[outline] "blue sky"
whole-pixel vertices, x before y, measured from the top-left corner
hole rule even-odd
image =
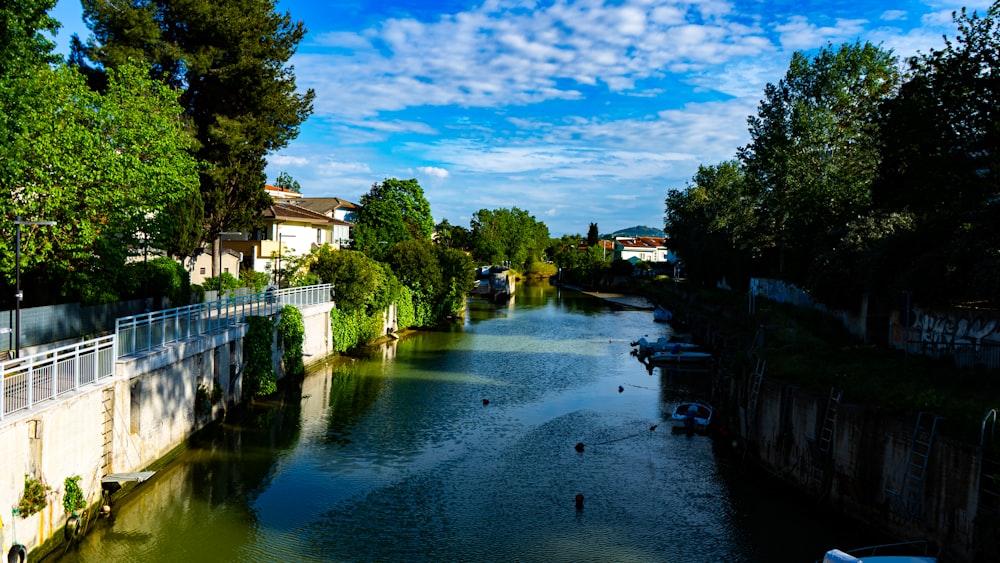
[[[755,113],[766,84],[781,80],[793,52],[859,40],[877,43],[903,57],[943,46],[942,35],[955,36],[951,13],[963,7],[984,12],[988,0],[879,0],[773,1],[531,0],[458,1],[280,0],[277,8],[304,22],[308,32],[292,61],[299,88],[316,90],[315,112],[289,147],[269,157],[268,181],[285,171],[298,181],[307,197],[338,197],[357,202],[373,183],[390,177],[419,179],[436,219],[467,227],[472,214],[481,208],[520,207],[547,224],[552,235],[584,233],[596,222],[601,234],[636,225],[663,227],[664,200],[669,189],[683,189],[701,164],[715,164],[734,157],[738,147],[748,142],[746,119]],[[72,32],[87,37],[78,0],[60,0],[53,14],[64,26],[56,38],[63,50]]]

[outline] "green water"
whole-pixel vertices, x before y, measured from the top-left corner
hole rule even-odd
[[[84,539],[50,560],[146,562],[211,561],[634,561],[664,562],[815,561],[829,547],[863,545],[868,539],[737,469],[724,442],[670,433],[669,412],[678,400],[708,397],[707,375],[649,372],[631,355],[629,342],[648,334],[653,340],[668,330],[647,311],[618,311],[588,297],[541,284],[522,283],[512,304],[499,306],[472,300],[466,321],[443,330],[420,332],[356,358],[321,365],[279,400],[256,408],[243,423],[230,422],[199,436],[187,452],[115,505],[112,518],[95,520]]]

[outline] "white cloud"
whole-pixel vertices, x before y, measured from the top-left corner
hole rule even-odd
[[[417,171],[428,176],[439,178],[447,178],[449,175],[449,171],[443,168],[428,166],[421,167],[417,167]]]
[[[903,20],[907,19],[908,13],[904,10],[885,10],[881,15],[881,19],[885,21],[896,21]]]

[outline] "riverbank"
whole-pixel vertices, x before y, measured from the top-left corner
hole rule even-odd
[[[760,302],[753,317],[746,314],[746,297],[730,292],[714,297],[703,292],[690,292],[673,284],[647,285],[632,290],[673,310],[675,320],[719,357],[713,385],[719,420],[731,432],[746,464],[777,479],[836,514],[906,540],[925,538],[941,550],[941,561],[994,561],[1000,557],[995,539],[1000,531],[996,508],[990,501],[998,484],[988,471],[997,458],[995,444],[978,442],[980,409],[952,410],[947,418],[934,408],[955,404],[971,389],[978,389],[979,399],[996,396],[993,380],[977,382],[977,373],[961,372],[946,364],[857,344],[836,322],[815,312]]]

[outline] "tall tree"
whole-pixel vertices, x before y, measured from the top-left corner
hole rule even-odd
[[[28,73],[41,66],[59,61],[60,57],[52,52],[56,45],[45,33],[55,33],[61,24],[47,13],[55,6],[57,0],[9,0],[0,7],[0,76],[10,76]]]
[[[880,104],[894,94],[900,80],[893,54],[866,42],[835,47],[828,45],[811,58],[800,52],[794,53],[786,76],[776,85],[768,84],[757,115],[749,119],[751,143],[740,149],[739,154],[757,194],[761,215],[757,235],[760,247],[773,249],[777,256],[776,270],[786,279],[799,282],[806,277],[811,256],[836,240],[844,224],[868,209],[871,199],[871,188],[880,160],[877,111]]]
[[[82,0],[85,18],[93,34],[85,45],[76,40],[73,60],[81,64],[85,57],[105,68],[116,68],[135,58],[151,63],[151,75],[183,93],[179,98],[200,145],[195,155],[205,164],[200,179],[203,210],[191,210],[205,221],[205,241],[215,241],[219,233],[226,230],[247,230],[258,225],[270,200],[264,191],[266,156],[288,144],[298,134],[299,126],[312,113],[313,90],[297,93],[292,66],[287,64],[306,31],[301,22],[293,23],[289,14],[277,14],[275,0],[126,0],[118,3],[105,0]]]
[[[301,188],[298,182],[289,174],[285,172],[280,172],[276,180],[275,186],[292,192],[301,193]]]
[[[987,299],[1000,302],[1000,216],[1000,25],[1000,2],[995,2],[983,15],[962,11],[953,15],[959,32],[940,49],[910,59],[908,77],[896,98],[887,103],[883,114],[884,158],[874,193],[877,205],[889,212],[913,213],[916,231],[910,245],[900,249],[908,257],[899,290],[916,291],[926,303],[933,299]]]
[[[385,261],[390,247],[398,242],[412,239],[430,241],[434,226],[430,206],[425,197],[422,189],[416,179],[402,180],[392,178],[373,184],[369,192],[362,196],[353,231],[355,248],[380,261]]]
[[[597,245],[600,239],[599,234],[598,225],[595,223],[590,223],[589,226],[587,238],[587,245],[592,246]]]

